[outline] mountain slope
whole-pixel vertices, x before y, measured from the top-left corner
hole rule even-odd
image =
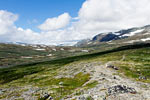
[[[27,45],[21,44],[4,44],[0,43],[0,68],[11,67],[18,65],[26,64],[31,63],[47,61],[55,59],[60,59],[60,58],[72,56],[79,55],[87,53],[88,52],[82,52],[82,50],[84,49],[70,46],[54,46],[38,45],[33,45],[25,44]]]
[[[123,44],[124,43],[128,44],[129,43],[141,42],[150,41],[150,25],[146,25],[148,26],[133,28],[122,30],[115,32],[101,33],[93,37],[92,40],[90,40],[87,42],[80,43],[78,46],[88,46],[98,44],[105,42],[108,43],[108,42],[111,43],[118,43],[116,42],[120,41],[118,42]]]
[[[37,63],[30,65],[25,65],[16,67],[1,69],[0,72],[0,99],[5,100],[20,99],[24,99],[41,100],[45,99],[46,95],[51,96],[55,100],[59,100],[63,98],[66,100],[72,100],[82,98],[91,98],[101,100],[105,99],[118,100],[126,100],[127,97],[130,100],[146,100],[150,99],[150,78],[149,67],[150,63],[149,58],[149,53],[150,44],[149,43],[145,44],[131,45],[121,47],[106,51],[96,53],[92,54],[72,57],[56,60],[39,63]],[[112,92],[113,86],[117,86],[122,85],[127,86],[122,88],[122,90],[117,90],[117,92]],[[108,65],[117,67],[118,70],[114,69],[114,67],[108,67]],[[146,81],[148,83],[142,83]],[[129,89],[127,92],[126,88]]]

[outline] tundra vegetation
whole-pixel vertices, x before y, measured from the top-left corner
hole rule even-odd
[[[96,80],[91,82],[89,82],[92,76],[91,73],[89,73],[83,70],[79,70],[85,66],[82,66],[82,63],[90,63],[94,62],[98,64],[100,63],[103,64],[110,63],[118,67],[118,75],[123,76],[134,79],[136,81],[140,81],[148,83],[150,83],[150,44],[138,44],[136,45],[130,45],[108,50],[89,54],[76,56],[57,59],[47,61],[30,63],[7,68],[1,68],[0,71],[0,89],[2,89],[3,90],[0,96],[0,99],[9,98],[13,97],[14,96],[18,97],[19,100],[23,99],[22,93],[23,94],[31,90],[35,90],[30,93],[31,96],[39,99],[40,100],[44,99],[42,97],[41,99],[41,94],[45,92],[51,95],[54,99],[55,100],[59,100],[68,96],[77,95],[78,95],[82,94],[82,90],[93,88],[97,85],[99,84]],[[62,74],[64,70],[64,75],[60,75]],[[141,79],[139,77],[145,77]],[[88,100],[92,98],[88,97]],[[79,67],[75,67],[73,66],[78,66]]]

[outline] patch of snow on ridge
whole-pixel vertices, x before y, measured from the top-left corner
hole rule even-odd
[[[133,32],[130,32],[129,34],[125,34],[122,36],[132,36],[143,31],[145,29],[139,29],[141,30],[137,30]]]
[[[39,48],[34,50],[41,51],[45,51],[45,49],[40,48],[42,49]]]
[[[146,41],[150,40],[150,38],[144,38],[146,39],[141,39],[142,41]]]
[[[149,35],[150,33],[150,32],[148,32],[143,35]]]
[[[122,33],[115,33],[117,32],[114,33],[112,34],[119,35]]]

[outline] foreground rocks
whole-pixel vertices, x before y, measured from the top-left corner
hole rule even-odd
[[[150,100],[150,84],[136,81],[132,79],[130,79],[122,75],[119,75],[117,71],[117,67],[113,66],[106,66],[106,64],[97,63],[93,62],[95,63],[88,63],[90,64],[85,63],[81,63],[71,66],[72,65],[63,67],[66,69],[60,71],[62,71],[58,77],[72,77],[76,74],[80,72],[87,73],[89,73],[91,77],[89,81],[84,84],[83,86],[78,88],[77,91],[72,91],[75,93],[69,94],[65,97],[59,100]],[[20,91],[20,95],[19,98],[24,98],[24,100],[37,100],[40,98],[43,100],[55,100],[55,97],[51,97],[51,96],[53,93],[48,90],[47,87],[40,89],[42,88],[37,87],[37,88],[31,86],[27,86],[25,87],[21,87],[27,91]],[[20,88],[20,89],[17,87],[10,89],[12,88],[7,89],[7,91],[5,89],[0,89],[0,95],[3,94],[5,94],[7,92],[8,96],[13,93],[10,92],[13,91],[17,91],[17,92],[22,89]],[[84,86],[89,83],[94,81],[96,81],[99,83],[95,85],[97,86],[91,87],[93,88],[84,89]],[[4,100],[14,100],[19,97],[15,97],[7,98],[6,96],[6,99],[1,99]],[[144,77],[140,77],[139,79],[145,79]],[[33,95],[35,94],[39,94],[37,96]]]
[[[116,95],[122,93],[122,94],[125,93],[129,93],[136,94],[137,93],[135,89],[133,88],[122,85],[115,85],[117,86],[113,86],[109,88],[108,89],[108,94],[111,95]]]
[[[53,100],[53,99],[48,93],[44,93],[40,98],[40,99],[45,100]]]
[[[47,93],[44,93],[40,98],[40,99],[45,100],[46,100],[51,96]]]
[[[116,66],[112,65],[107,65],[107,68],[110,68],[115,70],[119,70]]]
[[[5,91],[6,90],[0,89],[0,95],[4,93]]]
[[[118,75],[118,71],[117,73],[118,68],[114,66],[104,66],[107,64],[103,65],[94,65],[90,64],[93,66],[87,66],[85,70],[86,72],[91,74],[91,80],[89,81],[97,80],[99,84],[97,85],[93,88],[86,90],[84,90],[82,94],[78,96],[75,95],[68,99],[65,100],[150,100],[150,84],[136,81],[128,78],[127,77]],[[91,99],[87,99],[87,96],[91,97]]]

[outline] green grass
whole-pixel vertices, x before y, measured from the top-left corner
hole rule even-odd
[[[90,77],[90,74],[88,74],[78,73],[78,74],[73,77],[75,78],[63,78],[51,80],[48,80],[49,84],[52,85],[58,85],[59,87],[59,83],[62,82],[63,82],[63,85],[62,86],[58,88],[54,88],[55,91],[56,89],[56,94],[61,94],[61,97],[67,95],[71,94],[72,93],[73,93],[76,88],[82,87],[82,85],[88,81],[89,81]]]
[[[45,50],[43,51],[34,50],[37,49],[31,46],[23,46],[12,44],[1,44],[0,42],[0,68],[11,67],[19,65],[32,63],[37,62],[43,62],[52,60],[60,58],[64,58],[66,57],[79,55],[84,54],[86,53],[81,52],[82,48],[72,47],[55,47],[57,50],[58,51],[53,51],[52,49],[53,47],[45,47]],[[75,50],[75,52],[71,52],[68,50]],[[50,54],[51,54],[53,55],[51,56],[46,56]],[[61,48],[65,49],[63,50],[61,50]],[[27,57],[32,57],[30,58],[25,58]]]
[[[113,61],[115,66],[119,67],[119,72],[129,77],[137,79],[141,75],[150,78],[150,44],[140,44],[136,45],[133,45],[125,46],[114,49],[96,53],[86,55],[69,57],[53,60],[40,62],[36,62],[13,67],[0,69],[0,87],[8,87],[6,88],[17,86],[26,86],[31,85],[36,87],[45,88],[46,86],[47,91],[54,91],[53,97],[56,97],[55,100],[58,100],[63,97],[74,92],[76,88],[83,88],[82,85],[86,83],[90,78],[90,75],[88,74],[83,73],[79,73],[72,78],[63,77],[61,78],[55,78],[55,76],[59,75],[60,71],[60,69],[64,67],[65,65],[80,61],[90,62],[94,61],[106,63],[110,61]],[[84,87],[88,88],[86,89],[95,87],[98,83],[96,81],[89,83]],[[60,88],[59,83],[63,81],[63,88]],[[149,80],[144,81],[143,79],[142,81],[146,82],[150,82]],[[125,56],[126,57],[122,60],[123,56]]]
[[[86,100],[92,100],[94,99],[90,96],[86,98],[88,99]]]
[[[122,47],[115,49],[110,50],[102,52],[91,54],[79,56],[65,58],[61,59],[53,60],[45,62],[33,63],[20,66],[12,67],[14,68],[9,68],[1,69],[0,72],[0,84],[10,82],[14,80],[22,78],[27,75],[29,75],[43,71],[44,71],[50,68],[58,68],[65,65],[65,64],[69,64],[69,63],[81,60],[86,60],[98,57],[102,57],[106,61],[116,60],[120,60],[122,57],[122,55],[127,55],[126,60],[127,61],[131,61],[131,60],[137,63],[139,62],[146,65],[146,67],[139,67],[142,68],[141,73],[147,75],[145,76],[149,76],[148,69],[149,71],[149,66],[147,70],[146,70],[145,70],[149,64],[149,60],[145,57],[149,58],[149,48],[142,49],[140,50],[136,48],[142,48],[150,46],[149,44],[141,44],[137,45],[131,45]],[[122,69],[126,70],[125,68],[127,67],[122,67]],[[134,71],[132,70],[126,69],[128,70],[131,72]],[[134,58],[137,57],[136,59]],[[136,67],[138,67],[137,65]]]
[[[96,81],[92,81],[94,82],[91,82],[85,85],[85,88],[90,89],[88,88],[93,88],[99,83]]]
[[[4,67],[16,65],[21,64],[28,62],[31,62],[35,60],[35,58],[31,59],[24,59],[20,57],[24,56],[26,57],[27,56],[32,57],[37,55],[44,56],[48,55],[48,52],[44,51],[38,51],[33,49],[32,47],[28,46],[23,46],[11,44],[0,44],[0,66],[4,66]]]
[[[44,51],[40,51],[34,50],[32,47],[26,46],[27,47],[23,46],[16,45],[10,44],[0,44],[0,53],[1,57],[6,58],[11,57],[9,58],[13,57],[11,58],[16,57],[25,56],[38,55],[41,54],[39,55],[44,55],[48,54]]]
[[[120,68],[120,70],[118,70],[126,75],[126,76],[137,79],[140,77],[138,76],[144,76],[148,78],[149,79],[145,82],[149,81],[150,77],[150,50],[149,52],[150,48],[148,46],[147,48],[135,49],[122,51],[116,52],[101,56],[100,59],[105,62],[105,63],[109,61],[113,61],[116,66]],[[121,60],[123,57],[124,55],[125,59],[123,60]],[[116,60],[116,64],[115,62]]]

